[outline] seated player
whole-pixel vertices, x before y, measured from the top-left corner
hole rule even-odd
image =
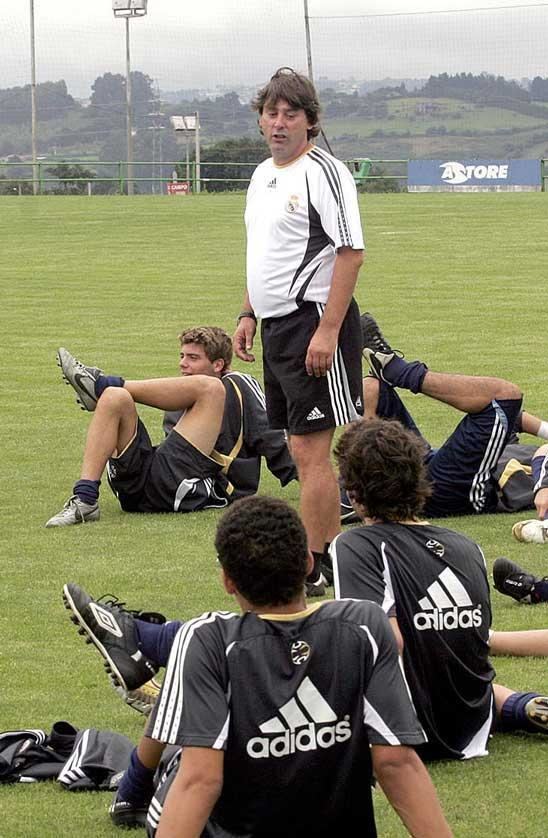
[[[180,336],[180,367],[182,378],[127,381],[120,377],[104,375],[101,370],[80,363],[64,348],[57,352],[64,379],[75,389],[83,409],[93,412],[86,443],[80,479],[74,485],[73,494],[61,511],[47,522],[46,527],[65,526],[97,520],[99,516],[99,485],[106,466],[110,485],[124,510],[130,512],[186,512],[213,507],[223,507],[236,498],[255,493],[259,485],[261,457],[265,457],[268,467],[284,486],[297,476],[288,450],[283,432],[269,430],[263,394],[259,384],[252,376],[231,371],[232,346],[230,337],[219,327],[200,327],[184,331]],[[164,419],[166,438],[158,447],[152,446],[147,430],[136,412],[136,403],[151,405],[167,412]]]
[[[494,726],[501,731],[520,729],[548,733],[548,698],[532,692],[521,693],[493,683],[495,673],[488,654],[548,654],[548,631],[518,632],[490,632],[491,608],[484,556],[479,546],[463,535],[428,523],[420,517],[433,491],[425,464],[425,444],[421,438],[394,421],[374,419],[354,423],[342,435],[335,450],[341,478],[358,514],[365,524],[338,535],[331,547],[336,598],[369,599],[381,605],[390,618],[402,652],[403,666],[418,716],[428,736],[428,744],[418,749],[424,757],[465,759],[487,754],[487,741]]]
[[[433,490],[426,502],[424,512],[429,517],[508,511],[536,506],[539,518],[538,527],[542,528],[542,520],[548,516],[548,444],[540,447],[508,444],[514,440],[516,427],[529,433],[547,434],[546,423],[527,413],[521,413],[522,395],[516,385],[498,378],[458,375],[433,372],[421,361],[407,362],[400,353],[390,347],[371,314],[364,314],[361,321],[365,356],[370,363],[371,373],[364,381],[364,416],[396,419],[419,436],[420,432],[398,394],[395,388],[407,389],[414,393],[421,393],[455,408],[466,414],[448,440],[436,451],[427,444],[425,459]],[[346,505],[346,522],[353,520],[351,509]],[[516,527],[515,536],[523,540],[531,540],[524,531],[520,537]]]
[[[239,500],[222,516],[215,539],[224,589],[236,598],[242,613],[210,612],[188,622],[158,625],[142,622],[121,609],[95,602],[75,584],[65,585],[65,597],[75,619],[122,681],[140,671],[145,679],[170,655],[160,697],[142,740],[121,783],[110,814],[119,825],[142,825],[148,804],[147,829],[149,835],[256,836],[280,838],[376,835],[371,795],[373,773],[411,835],[438,838],[451,834],[440,808],[433,785],[413,747],[425,741],[413,710],[389,622],[378,606],[367,601],[326,602],[306,608],[304,582],[314,560],[307,549],[306,534],[296,512],[282,501],[260,496]],[[153,776],[165,743],[181,746],[154,789]]]
[[[522,604],[537,604],[543,602],[548,602],[548,576],[538,577],[531,573],[526,571],[508,558],[502,557],[496,559],[493,566],[493,579],[495,589],[501,593],[511,597]]]

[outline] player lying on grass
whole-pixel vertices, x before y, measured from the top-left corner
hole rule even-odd
[[[80,479],[75,484],[72,496],[61,511],[47,522],[48,527],[64,526],[97,520],[99,516],[98,496],[101,479],[106,466],[109,482],[123,509],[130,512],[187,512],[212,507],[223,507],[238,497],[256,493],[259,484],[261,457],[265,457],[268,467],[283,485],[296,477],[296,471],[288,451],[283,432],[270,430],[267,424],[263,393],[258,382],[251,376],[231,371],[232,349],[231,339],[221,328],[199,327],[185,331],[179,336],[181,378],[154,379],[146,381],[125,381],[120,377],[104,375],[100,369],[79,363],[65,348],[57,352],[64,379],[72,385],[83,408],[93,412],[86,443]],[[152,446],[149,436],[136,411],[136,402],[168,411],[164,418],[165,440],[157,447]]]
[[[426,757],[463,758],[486,755],[490,730],[505,731],[518,729],[548,732],[548,697],[514,691],[493,682],[495,673],[489,659],[489,654],[548,655],[548,631],[490,632],[491,608],[485,561],[480,547],[462,534],[428,523],[420,517],[433,491],[425,463],[425,445],[421,438],[395,421],[372,419],[354,423],[342,434],[335,451],[342,481],[363,524],[340,535],[332,544],[335,596],[377,601],[389,616],[401,648],[404,668],[417,713],[429,740],[420,750]]]
[[[364,416],[396,419],[419,436],[420,432],[397,392],[396,388],[403,388],[447,404],[466,414],[447,441],[437,450],[426,444],[425,462],[432,485],[432,495],[426,500],[425,513],[429,517],[517,510],[536,506],[539,520],[527,529],[522,521],[514,526],[514,536],[520,540],[536,540],[536,530],[543,530],[542,520],[548,516],[548,446],[513,445],[516,430],[534,434],[547,434],[546,423],[528,413],[521,413],[522,395],[516,385],[502,379],[433,372],[421,361],[407,362],[401,354],[389,345],[372,316],[366,313],[361,319],[364,353],[370,364],[371,375],[364,379]],[[347,506],[347,519],[352,519],[351,509]]]
[[[134,753],[110,812],[118,825],[147,825],[148,835],[181,836],[289,838],[376,835],[371,795],[373,773],[411,835],[438,838],[451,834],[440,808],[433,785],[413,746],[424,742],[424,734],[413,711],[390,624],[380,608],[371,602],[324,602],[307,608],[303,585],[313,563],[302,524],[296,512],[282,501],[261,496],[239,500],[222,516],[215,539],[224,590],[235,597],[242,613],[210,612],[185,623],[170,623],[160,626],[138,621],[126,612],[94,602],[76,584],[65,585],[65,599],[82,631],[92,639],[121,680],[148,676],[156,666],[169,660],[160,696],[149,721],[147,733]],[[166,743],[183,747],[167,764],[156,789],[152,777]]]

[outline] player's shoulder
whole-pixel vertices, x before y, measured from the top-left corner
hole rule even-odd
[[[309,162],[317,171],[323,173],[328,179],[335,174],[340,178],[346,179],[350,182],[354,182],[351,174],[345,163],[318,146],[314,146],[307,154],[307,158]]]
[[[327,620],[357,628],[363,630],[364,626],[369,625],[377,624],[385,621],[385,616],[381,607],[374,601],[349,598],[323,602],[314,614],[316,621],[323,621]]]
[[[264,407],[264,393],[260,383],[256,378],[248,373],[244,373],[239,371],[232,370],[222,375],[222,381],[228,390],[229,383],[232,388],[236,387],[240,393],[253,395]]]
[[[176,640],[178,644],[188,644],[194,639],[207,640],[207,638],[223,638],[232,632],[242,616],[234,612],[222,611],[207,611],[199,615],[184,622],[177,633]]]

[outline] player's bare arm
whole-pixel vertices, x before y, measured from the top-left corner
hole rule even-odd
[[[252,362],[256,359],[251,352],[257,327],[257,322],[250,302],[248,293],[246,292],[242,306],[241,312],[238,318],[238,324],[233,337],[233,348],[237,357],[246,362]],[[245,315],[249,312],[248,316]]]
[[[331,368],[336,347],[340,328],[353,295],[359,272],[364,256],[363,250],[355,250],[349,247],[340,247],[337,254],[334,265],[332,285],[322,318],[310,342],[305,362],[307,374],[318,377],[325,376]]]
[[[224,752],[210,748],[184,747],[178,771],[164,805],[156,838],[200,838],[212,810],[222,790],[223,776]]]
[[[375,775],[388,800],[399,816],[410,834],[416,838],[450,838],[452,833],[443,813],[432,781],[423,763],[412,748],[405,746],[385,746],[373,745],[372,750],[372,762]]]

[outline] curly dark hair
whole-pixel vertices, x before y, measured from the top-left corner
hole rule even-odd
[[[184,330],[178,337],[181,345],[182,346],[189,343],[194,343],[203,346],[206,356],[210,362],[222,359],[225,365],[225,369],[229,368],[232,361],[233,354],[232,341],[228,334],[221,327],[211,326],[199,326]]]
[[[243,596],[255,606],[274,606],[288,604],[302,594],[306,576],[308,551],[306,533],[297,512],[282,500],[264,496],[253,496],[236,501],[224,514],[218,524],[215,539],[215,544],[220,564]]]
[[[379,419],[357,421],[351,424],[341,436],[335,448],[335,454],[344,486],[356,502],[363,506],[368,516],[385,521],[398,521],[413,520],[419,517],[432,490],[428,479],[424,462],[426,445],[418,435],[404,428],[398,421]]]
[[[281,99],[285,100],[294,109],[304,111],[311,126],[307,132],[308,139],[316,137],[320,134],[319,120],[321,108],[316,90],[311,81],[305,76],[288,67],[281,67],[274,74],[266,85],[260,89],[251,103],[252,108],[262,114],[265,107],[268,103],[275,104]]]

